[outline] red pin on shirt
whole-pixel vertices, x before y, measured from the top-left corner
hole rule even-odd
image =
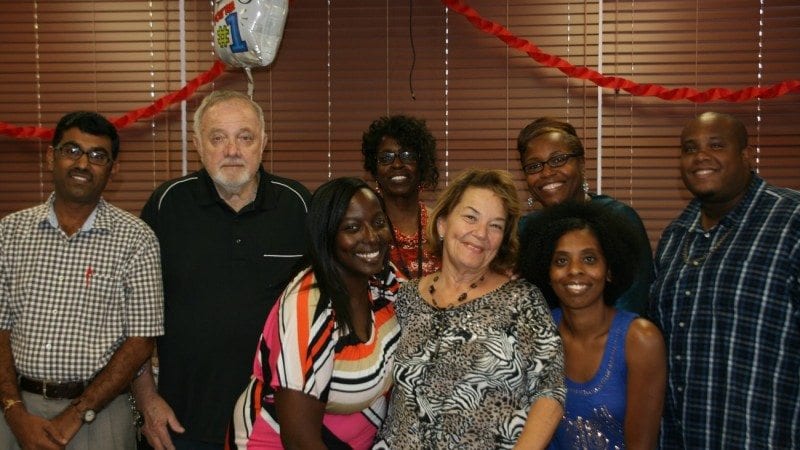
[[[85,273],[85,278],[86,288],[90,288],[90,282],[91,278],[94,273],[93,267],[89,266],[88,266]]]

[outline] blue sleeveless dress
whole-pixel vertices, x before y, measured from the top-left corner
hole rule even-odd
[[[638,315],[618,309],[612,321],[600,366],[592,379],[584,383],[577,383],[566,377],[567,395],[565,405],[565,413],[550,444],[549,449],[624,449],[624,423],[627,395],[627,367],[625,359],[625,338],[630,325]],[[554,309],[553,316],[555,322],[558,326],[562,319],[562,309]]]

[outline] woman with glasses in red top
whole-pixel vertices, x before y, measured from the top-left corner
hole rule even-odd
[[[407,279],[418,278],[438,270],[441,264],[437,257],[425,248],[424,231],[427,225],[429,211],[419,196],[423,189],[435,190],[439,175],[436,165],[436,142],[423,120],[403,115],[395,115],[376,119],[362,135],[362,153],[364,157],[364,169],[372,175],[377,183],[377,190],[384,200],[386,212],[391,222],[392,240],[390,260]]]

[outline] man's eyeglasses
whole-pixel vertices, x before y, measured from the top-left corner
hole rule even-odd
[[[69,159],[73,161],[78,161],[85,153],[88,157],[89,163],[100,166],[106,166],[112,159],[106,151],[94,149],[86,151],[82,149],[79,145],[72,143],[65,143],[53,149],[61,156]]]
[[[382,165],[389,165],[393,163],[398,156],[403,164],[415,163],[418,161],[418,155],[415,151],[404,150],[400,152],[382,152],[377,154],[377,162]]]
[[[573,153],[567,153],[555,155],[543,162],[532,162],[523,166],[523,171],[527,174],[535,174],[541,172],[544,168],[544,164],[546,164],[552,168],[560,167],[566,164],[570,158],[576,157],[580,155]]]

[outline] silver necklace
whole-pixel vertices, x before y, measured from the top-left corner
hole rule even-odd
[[[688,234],[683,243],[681,255],[684,263],[693,267],[697,267],[704,263],[707,258],[723,245],[732,231],[732,229],[728,229],[722,236],[718,238],[715,244],[704,254],[697,258],[689,258],[689,243],[690,239]]]

